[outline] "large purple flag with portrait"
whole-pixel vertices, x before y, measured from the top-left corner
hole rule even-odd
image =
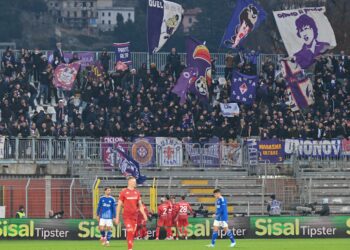
[[[292,111],[296,111],[306,108],[314,103],[314,97],[313,88],[311,80],[307,77],[303,71],[297,64],[292,62],[288,60],[281,60],[282,70],[282,74],[286,81],[287,86],[288,104]]]
[[[334,32],[329,21],[325,15],[326,9],[325,7],[306,7],[298,9],[277,11],[273,12],[278,28],[287,51],[290,57],[294,58],[296,62],[302,69],[306,69],[315,62],[315,58],[324,53],[329,49],[333,48],[337,45]]]
[[[245,104],[250,105],[254,102],[256,95],[256,88],[258,80],[258,76],[255,75],[253,76],[243,74],[236,71],[233,71],[233,73],[231,85],[231,100],[237,102],[239,102]]]
[[[208,102],[209,97],[209,93],[208,88],[211,84],[212,80],[211,69],[211,58],[210,53],[208,49],[204,43],[191,37],[186,39],[187,61],[187,67],[191,67],[197,70],[198,73],[197,78],[190,86],[189,91],[197,96],[200,101],[204,102]]]
[[[194,68],[190,67],[191,68],[186,68],[181,74],[181,75],[178,80],[176,85],[175,86],[172,91],[172,93],[175,93],[179,98],[180,96],[180,104],[182,104],[186,102],[186,99],[189,88],[196,80],[198,75],[198,70]]]
[[[181,23],[182,20],[183,10],[182,6],[176,3],[164,0],[148,0],[148,25],[147,23],[148,30],[148,48],[150,54],[158,52],[176,31]]]
[[[236,6],[233,11],[231,19],[221,42],[221,46],[224,46],[228,48],[237,48],[242,41],[255,29],[259,26],[262,21],[266,18],[266,14],[262,7],[253,0],[239,0],[236,2]]]

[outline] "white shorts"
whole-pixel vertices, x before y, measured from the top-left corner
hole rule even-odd
[[[111,219],[106,219],[100,218],[99,225],[100,226],[113,227],[113,220]]]
[[[228,225],[226,221],[222,221],[214,220],[213,226],[216,227],[228,228]]]

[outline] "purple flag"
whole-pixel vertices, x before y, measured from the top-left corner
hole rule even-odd
[[[292,111],[297,111],[300,109],[306,108],[314,103],[314,98],[312,82],[310,80],[304,73],[302,69],[295,63],[288,60],[281,61],[282,67],[282,73],[287,83],[288,104]]]
[[[115,48],[116,58],[116,62],[121,62],[126,64],[130,64],[131,62],[131,60],[130,55],[131,57],[130,50],[130,42],[126,42],[124,43],[114,43],[113,45]]]
[[[178,96],[180,97],[180,104],[182,104],[186,102],[186,98],[189,88],[190,85],[194,83],[194,82],[197,78],[198,72],[195,68],[186,68],[181,74],[180,78],[179,78],[175,87],[173,88],[172,93],[174,93]]]
[[[187,58],[187,66],[196,69],[198,73],[197,79],[191,84],[189,89],[191,93],[195,93],[199,100],[203,102],[208,102],[209,96],[208,86],[210,86],[212,80],[211,71],[211,58],[210,53],[208,49],[203,42],[197,40],[191,37],[189,37],[186,42]]]
[[[231,85],[231,100],[237,102],[250,105],[254,102],[256,95],[256,86],[258,81],[258,77],[256,76],[252,76],[243,74],[236,71],[233,71],[233,75]]]
[[[259,161],[267,161],[271,163],[283,162],[284,160],[284,142],[277,139],[268,139],[270,140],[265,140],[259,141],[257,145],[259,154]]]
[[[223,45],[229,48],[237,48],[240,44],[253,30],[257,28],[260,24],[266,17],[266,13],[260,5],[253,0],[238,0],[234,9],[232,15],[229,25],[228,25],[221,43],[221,47]]]

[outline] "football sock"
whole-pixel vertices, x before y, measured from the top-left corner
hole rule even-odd
[[[101,237],[105,237],[105,231],[104,230],[100,230],[101,236]]]
[[[171,227],[168,227],[167,230],[167,236],[168,238],[172,236],[172,232]]]
[[[231,230],[228,230],[227,235],[231,241],[231,243],[234,243],[235,241],[234,236]]]
[[[134,232],[132,231],[129,232],[128,230],[127,235],[127,241],[128,249],[132,249],[133,248]]]
[[[156,230],[156,238],[159,238],[160,231],[160,227],[157,227]]]
[[[211,240],[212,245],[215,245],[216,240],[218,236],[218,232],[216,231],[214,231],[212,235],[212,242]]]
[[[107,231],[107,241],[110,241],[111,240],[112,232],[111,231]]]
[[[186,235],[186,238],[188,233],[186,227],[184,230],[184,232],[183,230],[185,237]]]

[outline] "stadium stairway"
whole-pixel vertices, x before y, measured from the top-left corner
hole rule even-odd
[[[330,209],[331,214],[338,214],[342,215],[350,213],[350,168],[336,168],[332,167],[320,168],[306,167],[299,170],[298,177],[298,184],[300,188],[302,194],[301,199],[304,204],[317,203],[316,209],[319,210],[324,199],[328,199],[328,202]]]
[[[259,178],[255,177],[240,176],[239,178],[231,178],[226,176],[216,177],[177,177],[157,177],[158,195],[158,203],[160,202],[160,198],[165,196],[167,194],[176,196],[178,201],[180,196],[185,195],[188,202],[196,209],[202,204],[209,213],[213,213],[215,209],[215,199],[213,196],[213,190],[219,187],[227,200],[230,214],[241,215],[253,215],[262,214],[265,210],[265,203],[268,199],[269,193],[264,193],[262,187],[261,181]],[[121,177],[99,177],[101,181],[100,189],[102,193],[103,187],[112,186],[114,194],[119,192],[121,188],[125,187],[125,179]],[[138,187],[143,197],[144,202],[149,206],[149,189],[153,183],[147,182],[143,185]]]

